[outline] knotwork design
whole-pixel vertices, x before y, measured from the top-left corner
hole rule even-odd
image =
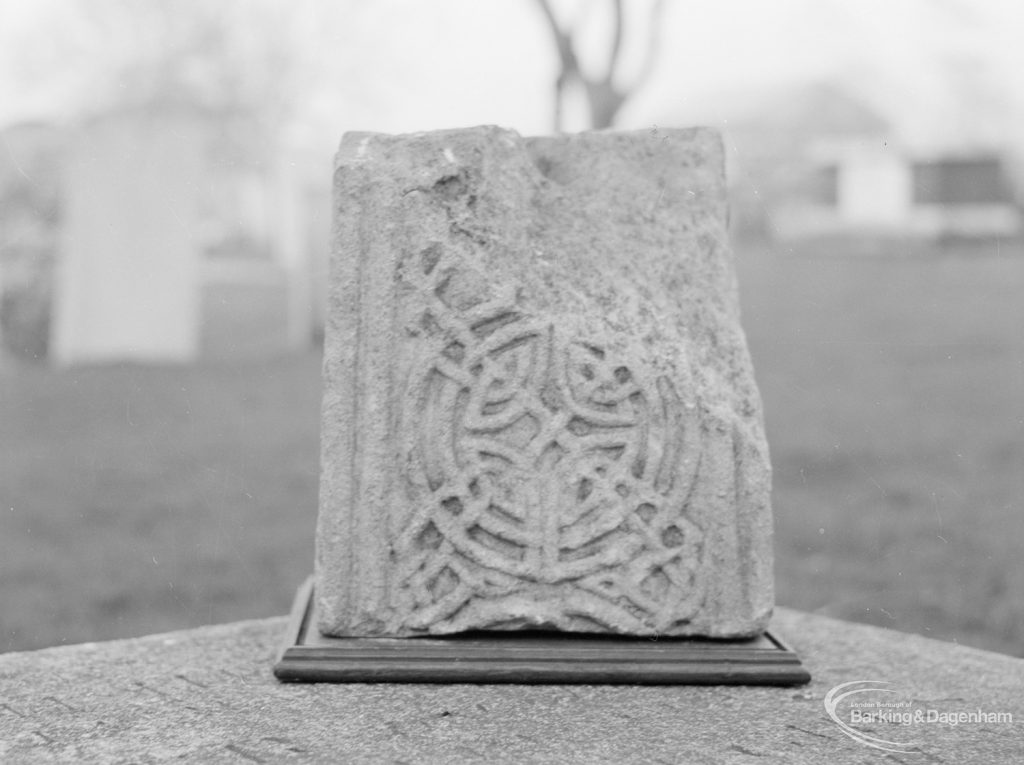
[[[547,622],[556,627],[591,628],[598,631],[661,631],[686,620],[703,599],[701,531],[690,518],[686,502],[700,466],[701,436],[696,403],[682,401],[670,378],[619,362],[604,347],[570,336],[556,324],[526,317],[508,301],[489,301],[460,308],[436,298],[420,322],[435,350],[410,374],[405,411],[416,435],[406,459],[414,502],[397,544],[398,583],[411,601],[415,629],[446,620],[456,625],[463,609],[475,608],[474,623],[484,614],[492,627],[517,626],[518,604],[527,598],[533,609],[548,599]]]

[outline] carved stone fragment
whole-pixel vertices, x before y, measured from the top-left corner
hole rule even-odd
[[[347,133],[338,154],[335,181],[335,233],[325,351],[321,501],[317,540],[317,584],[322,632],[336,636],[392,636],[533,628],[643,635],[746,636],[763,631],[772,609],[770,471],[758,396],[739,320],[734,271],[728,244],[721,140],[709,129],[600,133],[527,140],[508,130],[486,127],[399,136]]]

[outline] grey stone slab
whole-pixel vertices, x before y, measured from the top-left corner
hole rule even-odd
[[[667,686],[307,685],[279,684],[270,669],[285,628],[285,619],[238,623],[136,639],[0,655],[0,761],[6,764],[58,762],[149,763],[176,761],[223,763],[279,762],[710,763],[1020,763],[1024,756],[1024,660],[899,633],[778,608],[770,626],[797,650],[813,674],[812,684],[800,688]],[[895,741],[917,740],[918,746],[904,755],[873,750],[847,737],[825,712],[823,700],[833,686],[866,678],[890,682],[901,698],[944,711],[1012,713],[1013,724],[883,725],[878,732]]]
[[[480,629],[548,628],[641,635],[749,636],[762,632],[772,608],[770,470],[759,399],[739,319],[734,270],[729,249],[721,140],[708,129],[603,133],[527,139],[497,127],[405,135],[348,134],[338,153],[335,181],[335,234],[325,351],[321,500],[316,559],[321,631],[330,635],[398,636]]]

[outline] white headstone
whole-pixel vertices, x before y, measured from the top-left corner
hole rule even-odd
[[[84,126],[71,149],[65,184],[66,201],[61,260],[58,270],[51,344],[53,362],[58,365],[119,360],[174,362],[193,360],[198,350],[199,298],[198,282],[200,253],[197,239],[200,191],[206,155],[200,116],[184,110],[159,109],[114,113]]]

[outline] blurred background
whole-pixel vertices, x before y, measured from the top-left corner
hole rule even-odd
[[[403,132],[494,123],[533,134],[611,126],[642,130],[709,123],[724,132],[744,321],[764,402],[775,473],[777,600],[782,605],[1024,656],[1024,253],[1021,206],[1024,189],[1024,6],[1009,0],[644,0],[606,1],[340,0],[8,0],[0,5],[0,652],[110,638],[286,613],[299,582],[312,571],[318,472],[319,369],[328,247],[331,155],[344,130]]]

